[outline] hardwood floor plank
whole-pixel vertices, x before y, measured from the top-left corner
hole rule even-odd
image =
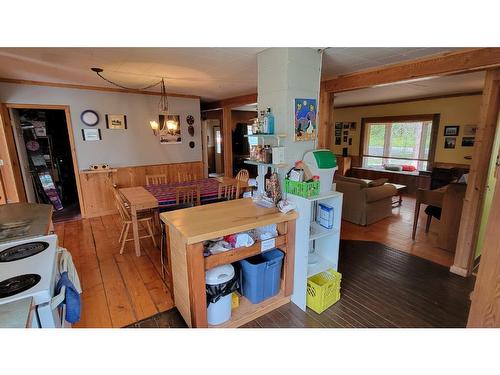
[[[81,320],[73,326],[77,328],[108,328],[112,327],[112,324],[105,293],[103,285],[97,285],[91,288],[87,288],[81,297]]]

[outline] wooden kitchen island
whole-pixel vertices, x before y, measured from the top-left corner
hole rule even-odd
[[[162,213],[160,218],[165,224],[168,242],[167,259],[173,287],[173,295],[175,305],[189,327],[238,327],[289,302],[293,290],[295,221],[298,216],[296,212],[282,213],[276,208],[266,208],[255,205],[250,197],[219,203],[204,205],[186,209]],[[208,326],[205,281],[205,271],[216,266],[235,262],[260,253],[262,242],[256,242],[253,246],[238,248],[207,257],[203,256],[203,241],[231,234],[245,231],[270,224],[277,224],[278,235],[275,239],[275,246],[285,253],[280,291],[277,295],[258,304],[253,304],[244,297],[240,298],[239,307],[232,310],[232,317],[228,322],[217,326]]]

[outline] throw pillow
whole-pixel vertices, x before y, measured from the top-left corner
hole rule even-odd
[[[388,180],[387,178],[381,178],[374,180],[368,183],[368,187],[375,187],[384,185]]]
[[[402,170],[402,166],[401,165],[391,164],[386,164],[385,166],[384,164],[384,169],[392,171],[400,171]]]

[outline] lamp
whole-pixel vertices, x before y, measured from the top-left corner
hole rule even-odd
[[[158,122],[153,120],[154,121],[150,121],[150,125],[154,135],[157,136],[158,136],[159,129],[160,127]]]

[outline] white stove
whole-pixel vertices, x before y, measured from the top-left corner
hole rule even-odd
[[[0,243],[0,305],[31,297],[33,301],[34,309],[33,319],[31,323],[32,327],[52,328],[61,327],[64,320],[62,309],[51,307],[51,302],[54,296],[56,280],[58,273],[56,263],[58,258],[57,249],[58,240],[56,235],[47,235]]]

